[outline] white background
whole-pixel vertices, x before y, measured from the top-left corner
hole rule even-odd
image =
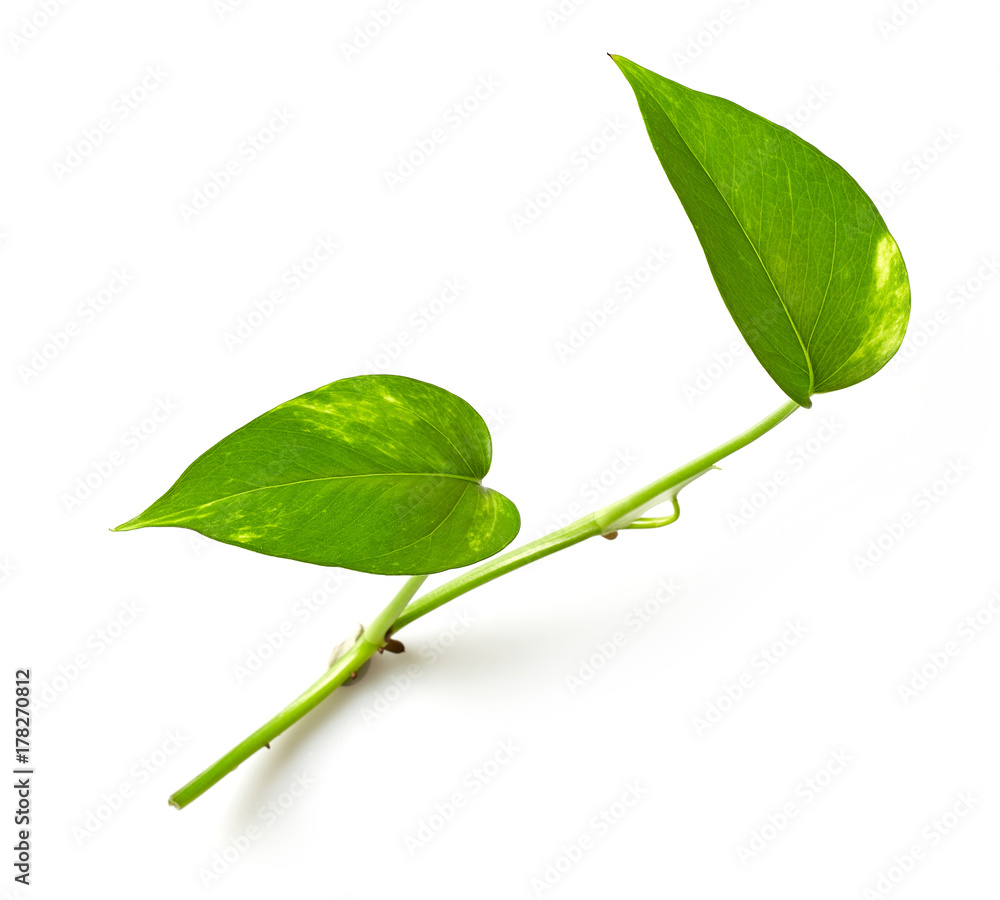
[[[387,25],[357,53],[343,51],[385,3],[68,3],[48,22],[40,4],[18,0],[3,7],[0,263],[4,302],[4,518],[1,536],[4,673],[29,665],[34,675],[34,885],[15,893],[6,856],[3,890],[16,897],[321,897],[599,897],[640,890],[644,896],[794,898],[994,896],[1000,808],[996,699],[1000,643],[996,516],[996,114],[995,7],[982,3],[620,2],[550,3],[399,0]],[[167,796],[280,708],[320,675],[331,647],[384,604],[397,584],[249,553],[177,530],[107,531],[145,508],[209,445],[280,401],[372,366],[441,384],[490,416],[495,448],[489,483],[519,504],[524,540],[638,487],[759,420],[784,399],[742,344],[714,287],[698,243],[650,148],[631,92],[607,50],[789,125],[846,167],[876,199],[907,260],[914,295],[910,336],[900,356],[869,382],[816,402],[684,492],[677,526],[583,544],[467,595],[403,631],[407,654],[376,659],[371,672],[180,813]],[[558,351],[604,299],[617,296],[617,310],[570,355]],[[385,178],[438,127],[446,139],[393,190]],[[615,292],[656,249],[671,257],[630,298]],[[184,211],[232,159],[240,170],[198,215]],[[290,121],[254,159],[240,150],[278,111]],[[130,281],[96,314],[84,308],[122,270]],[[450,279],[462,285],[456,300],[422,314]],[[308,262],[320,237],[339,244],[329,261]],[[921,666],[933,677],[907,698],[900,690]],[[549,203],[546,185],[565,169],[572,182]],[[525,227],[514,222],[541,194],[545,210]],[[295,291],[286,272],[296,264],[313,272]]]

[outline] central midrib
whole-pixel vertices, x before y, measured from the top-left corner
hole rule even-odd
[[[808,350],[781,294],[774,282],[756,247],[739,218],[698,155],[694,153],[670,115],[656,96],[646,88],[646,92],[661,109],[670,125],[690,156],[698,165],[729,211],[759,263],[780,305],[800,347],[805,363],[805,369],[809,382],[806,396],[811,396],[814,388],[814,374]]]
[[[188,507],[183,510],[155,517],[142,523],[144,525],[150,525],[161,519],[173,519],[186,512],[203,509],[217,503],[263,491],[317,482],[342,480],[362,478],[411,477],[426,477],[452,479],[466,482],[477,486],[481,485],[481,480],[466,476],[449,473],[421,472],[386,472],[384,473],[366,473],[351,475],[324,476],[310,479],[304,479],[297,481],[273,484],[225,495],[195,506]]]

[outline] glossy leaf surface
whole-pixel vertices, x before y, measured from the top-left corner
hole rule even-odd
[[[516,508],[506,497],[481,485],[491,463],[492,444],[485,421],[463,399],[433,385],[400,376],[373,375],[343,379],[281,404],[224,438],[192,463],[169,490],[140,515],[114,530],[122,531],[151,526],[183,526],[214,539],[265,554],[380,574],[427,574],[474,563],[497,553],[516,536],[521,522]]]
[[[811,406],[810,395],[841,389],[868,378],[886,364],[901,344],[909,318],[910,294],[906,270],[899,250],[871,199],[842,167],[793,133],[725,99],[694,91],[619,57],[612,56],[635,92],[652,145],[696,232],[721,295],[753,353],[783,391],[802,406]]]

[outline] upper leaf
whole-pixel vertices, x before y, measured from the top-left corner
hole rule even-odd
[[[491,439],[485,422],[467,402],[436,386],[400,376],[372,375],[343,379],[281,404],[224,438],[192,463],[169,490],[140,515],[114,530],[123,531],[150,526],[184,526],[216,540],[275,556],[381,574],[428,574],[477,562],[498,552],[516,536],[521,522],[516,508],[506,497],[480,485],[491,463]]]
[[[721,295],[753,353],[783,391],[803,407],[811,406],[810,395],[844,388],[870,377],[893,356],[903,339],[909,317],[910,293],[906,270],[899,250],[871,199],[842,167],[793,133],[725,99],[694,91],[617,56],[612,57],[634,89],[652,145],[696,232]]]

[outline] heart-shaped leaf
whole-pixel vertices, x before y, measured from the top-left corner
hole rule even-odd
[[[653,147],[696,232],[721,295],[753,353],[783,391],[803,407],[811,406],[810,395],[841,389],[870,377],[892,357],[902,342],[910,310],[909,283],[900,251],[871,199],[842,167],[793,133],[725,99],[691,90],[618,56],[612,56],[635,92]]]
[[[192,463],[169,490],[140,515],[114,530],[124,531],[151,526],[184,526],[214,539],[265,554],[380,574],[428,574],[473,563],[497,553],[516,536],[521,522],[516,508],[506,497],[481,485],[491,463],[491,438],[485,422],[467,402],[434,385],[399,376],[373,375],[343,379],[281,404],[224,438]]]

